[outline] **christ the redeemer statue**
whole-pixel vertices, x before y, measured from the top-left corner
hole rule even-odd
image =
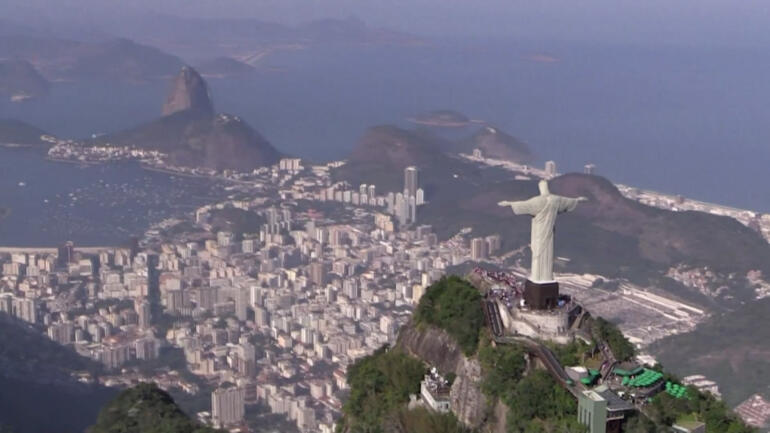
[[[547,181],[541,179],[539,183],[540,195],[524,201],[502,201],[497,204],[501,206],[510,206],[516,215],[527,214],[533,216],[531,230],[531,241],[532,259],[530,281],[540,284],[554,282],[553,271],[554,229],[557,214],[574,210],[579,202],[588,200],[584,197],[572,198],[551,194],[549,190]]]

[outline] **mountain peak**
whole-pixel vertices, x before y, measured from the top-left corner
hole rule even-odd
[[[187,66],[183,66],[179,73],[175,77],[163,108],[162,114],[165,116],[179,112],[189,110],[204,114],[212,115],[214,111],[207,84],[197,71],[191,67]]]
[[[486,157],[511,161],[519,163],[529,163],[532,159],[532,153],[528,145],[523,142],[492,125],[485,125],[484,127],[462,143],[461,150],[469,153],[473,149],[480,149]]]
[[[353,150],[349,158],[352,163],[374,163],[394,168],[401,169],[409,165],[426,165],[442,160],[447,157],[441,152],[438,138],[390,125],[382,125],[369,128]]]

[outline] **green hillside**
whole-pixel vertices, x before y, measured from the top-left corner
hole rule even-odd
[[[346,433],[370,432],[449,433],[470,431],[464,424],[462,412],[470,403],[484,412],[477,430],[515,433],[555,432],[562,433],[583,433],[588,430],[577,420],[577,402],[572,393],[576,385],[579,390],[593,385],[563,384],[531,358],[543,352],[539,342],[520,338],[493,339],[483,320],[480,296],[477,289],[465,280],[451,275],[431,285],[421,299],[411,324],[403,328],[395,348],[385,347],[356,362],[348,371],[349,397],[344,405],[338,431]],[[641,369],[645,374],[636,373],[635,380],[644,380],[646,374],[654,374],[670,388],[682,392],[662,391],[644,405],[641,413],[630,414],[623,429],[627,433],[651,433],[667,431],[672,424],[685,418],[706,423],[707,433],[751,433],[755,430],[743,424],[727,405],[693,388],[683,388],[677,379],[656,365],[655,369]],[[591,344],[577,341],[566,345],[546,343],[563,366],[580,365],[598,355],[600,343],[607,343],[618,359],[627,359],[633,364],[634,348],[615,326],[600,318],[594,318],[586,326],[595,341]],[[411,395],[420,395],[420,382],[428,369],[435,367],[453,385],[450,395],[452,410],[465,407],[458,412],[439,414],[420,406],[409,405]],[[479,365],[480,373],[467,373],[469,364]],[[466,396],[478,395],[469,401]],[[462,388],[462,394],[452,394]]]
[[[462,278],[455,276],[449,276],[442,279],[430,286],[422,297],[414,315],[414,323],[433,325],[446,330],[457,342],[461,347],[466,355],[471,355],[477,351],[479,331],[484,320],[481,308],[481,297],[478,290]]]
[[[341,424],[346,425],[350,432],[377,432],[382,431],[385,421],[393,422],[395,414],[408,402],[410,394],[415,394],[419,393],[420,382],[426,370],[425,365],[419,360],[398,351],[383,348],[370,355],[356,362],[348,371],[348,382],[351,388],[350,396],[342,408],[344,416]]]
[[[95,424],[88,429],[88,433],[213,433],[217,431],[190,419],[179,407],[169,395],[153,384],[141,384],[123,391],[100,411]]]
[[[747,304],[728,313],[716,314],[700,325],[692,332],[667,338],[655,344],[652,349],[660,361],[679,375],[703,374],[719,383],[725,400],[734,407],[756,392],[770,389],[770,378],[767,360],[770,353],[770,328],[762,325],[770,314],[770,299],[761,299]]]

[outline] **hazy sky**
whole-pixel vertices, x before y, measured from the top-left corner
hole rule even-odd
[[[326,17],[359,16],[373,25],[390,27],[424,35],[445,35],[512,36],[539,39],[567,39],[627,43],[725,45],[762,47],[770,44],[770,0],[454,0],[0,0],[0,16],[21,17],[28,20],[30,16],[67,17],[72,20],[88,19],[97,23],[145,12],[156,12],[199,17],[252,17],[291,23]]]

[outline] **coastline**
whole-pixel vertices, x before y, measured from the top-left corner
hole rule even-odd
[[[11,149],[21,149],[32,148],[36,146],[30,144],[10,143],[0,143],[0,147]]]
[[[193,178],[214,179],[210,176],[197,174],[185,172],[180,170],[176,170],[168,168],[159,167],[140,163],[140,167],[145,170],[155,172],[176,176],[181,176]]]
[[[62,158],[51,157],[46,155],[44,158],[45,159],[52,162],[68,163],[69,164],[79,165],[82,167],[86,167],[95,166],[103,164],[111,164],[119,161],[89,161],[77,160]]]
[[[479,119],[469,119],[466,121],[455,121],[433,120],[424,120],[412,117],[405,119],[412,123],[427,126],[447,128],[457,128],[466,127],[470,125],[482,125],[487,123],[486,121]]]

